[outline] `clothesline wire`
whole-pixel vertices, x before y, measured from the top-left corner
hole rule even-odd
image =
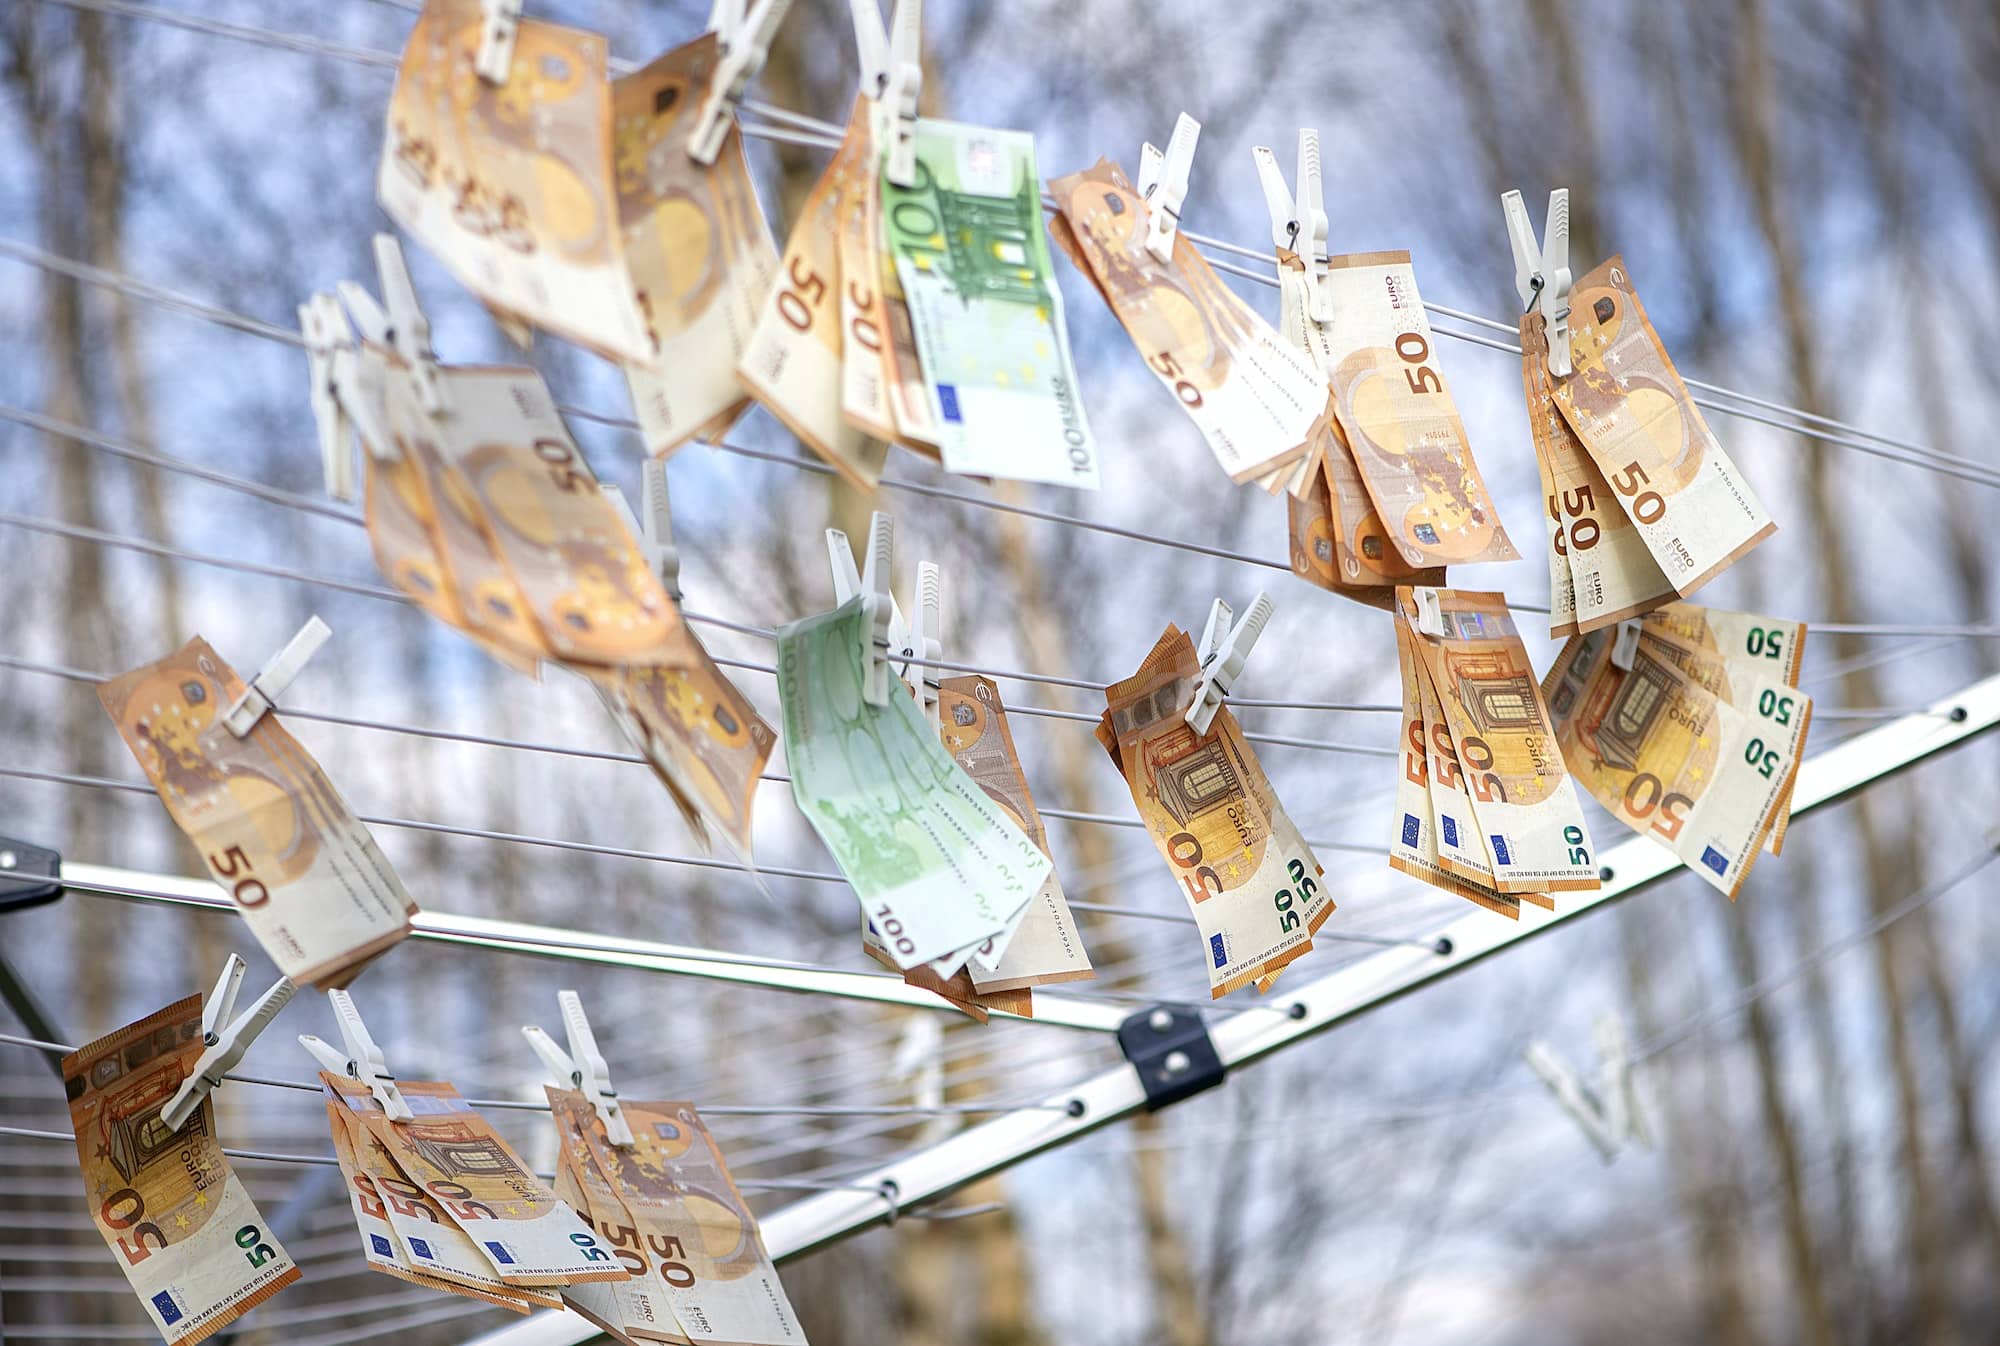
[[[152,554],[408,604],[409,598],[397,590],[204,553],[57,520],[0,512],[0,524],[146,551]],[[216,469],[193,470],[181,460],[164,457],[78,425],[0,403],[0,418],[99,449],[114,444],[122,455],[171,471],[184,472],[216,485],[255,494],[279,504],[320,505],[316,501]],[[1975,637],[2000,637],[2000,624],[1889,624],[1808,622],[1808,634],[1929,635]],[[998,669],[983,665],[913,656],[899,662],[1002,679],[1099,692],[1108,682],[1032,671]],[[1232,698],[1232,704],[1250,708],[1287,708],[1331,711],[1394,712],[1401,708],[1382,704]],[[690,610],[682,610],[687,621],[772,641],[777,635],[772,629]],[[364,522],[358,515],[324,507],[317,512],[359,526]],[[775,666],[718,658],[716,662],[774,674]],[[1547,612],[1546,606],[1508,602],[1516,611]],[[1048,713],[1020,706],[1021,714]],[[1360,750],[1378,755],[1394,755],[1386,750]],[[1334,751],[1351,750],[1329,744]]]
[[[681,857],[565,840],[357,814],[363,823],[409,830],[428,831],[551,848],[570,852],[710,867],[750,874],[763,873],[841,884],[848,882],[843,874],[761,867],[755,873],[738,864],[702,857]],[[149,785],[97,777],[0,765],[0,776],[141,795],[154,794]],[[710,961],[736,965],[827,972],[849,972],[829,965],[705,952],[701,955]],[[1072,908],[1120,917],[1172,921],[1192,918],[1078,901],[1070,904]],[[186,904],[183,896],[137,887],[99,885],[92,885],[112,895],[140,901],[157,900]],[[1333,943],[1382,944],[1387,937],[1322,930],[1314,937]],[[36,876],[0,872],[0,881],[43,882]],[[1393,942],[1429,948],[1433,941],[1405,937]],[[857,975],[900,981],[893,974],[865,972]],[[1268,1008],[1254,1005],[1234,1007],[1231,1012],[1254,1012]],[[1086,1002],[1099,998],[1093,994],[1072,997]],[[229,904],[224,900],[208,905],[225,910]],[[1354,848],[1372,853],[1378,848]]]
[[[300,719],[382,732],[506,749],[643,766],[648,762],[639,754],[514,739],[315,711],[281,703],[274,707],[279,714]],[[90,684],[106,682],[106,675],[0,653],[0,667]],[[1037,805],[1040,815],[1077,823],[1144,829],[1143,820],[1046,805]],[[1373,852],[1376,848],[1327,839],[1308,839],[1308,844],[1319,849]],[[759,780],[790,785],[789,773],[766,770]],[[1097,717],[1078,714],[1077,718],[1096,722]],[[1030,708],[1010,707],[1010,713]]]
[[[2000,858],[2000,835],[1990,837],[1988,846],[1945,877],[1923,887],[1860,926],[1826,944],[1799,961],[1745,988],[1740,994],[1639,1046],[1632,1058],[1640,1062],[1665,1051],[1716,1024],[1735,1016],[1752,1004],[1793,983],[1845,951],[1880,934],[1885,929],[1944,896]]]
[[[412,601],[403,593],[385,587],[321,576],[288,568],[230,558],[57,520],[0,511],[0,525],[144,553],[149,555],[257,575],[407,605]],[[1353,755],[1389,758],[1396,756],[1393,749],[1244,731],[1247,741]],[[992,678],[1084,686],[1101,691],[1103,685],[1076,680],[935,661],[919,662],[984,674]],[[775,634],[750,625],[693,613],[684,613],[688,621],[775,639]],[[1096,723],[1099,717],[1027,706],[1009,707],[1010,712],[1065,721]],[[773,665],[712,655],[716,664],[775,675]]]
[[[339,1160],[332,1154],[318,1155],[269,1152],[224,1146],[221,1151],[228,1156],[245,1160],[309,1166],[338,1166]],[[737,1187],[753,1190],[857,1191],[874,1193],[879,1190],[874,1185],[821,1183],[775,1179],[770,1180],[736,1179]],[[75,1142],[74,1133],[0,1124],[0,1134],[36,1139]],[[544,1173],[535,1175],[546,1180],[553,1175]],[[902,1214],[917,1214],[914,1210]]]
[[[636,860],[736,873],[754,879],[762,875],[841,885],[849,883],[842,873],[765,865],[750,867],[738,862],[703,856],[685,856],[557,838],[358,813],[355,818],[363,824],[523,845],[610,858]],[[0,764],[0,777],[139,795],[157,794],[148,783]],[[1142,913],[1140,909],[1117,907],[1078,901],[1069,903],[1072,908],[1104,914],[1168,921],[1183,919],[1167,913]],[[739,962],[748,966],[788,968],[832,972],[848,971],[826,965],[759,958],[731,959],[723,956],[710,961]],[[1352,936],[1323,930],[1314,937],[1335,942],[1380,943],[1382,936]],[[117,893],[139,899],[180,900],[177,895],[136,888]],[[42,882],[38,877],[0,872],[0,882]],[[1372,854],[1380,848],[1335,842],[1339,849]],[[1417,945],[1427,945],[1428,941],[1412,940]],[[859,973],[866,976],[890,974]]]
[[[639,755],[524,741],[462,732],[426,729],[422,727],[312,711],[285,705],[273,707],[281,715],[389,733],[436,738],[498,748],[520,750],[645,766],[647,760]],[[106,676],[0,653],[0,667],[92,684],[104,683]],[[1037,807],[1041,815],[1075,823],[1143,829],[1143,820],[1052,806]],[[1378,848],[1344,841],[1308,838],[1308,844],[1316,849],[1373,854]],[[791,778],[788,773],[768,771],[759,779],[789,785]]]
[[[1068,1105],[1028,1101],[1014,1103],[911,1105],[698,1105],[703,1115],[730,1116],[930,1116],[989,1115],[1020,1111],[1066,1111]],[[295,1081],[232,1072],[223,1077],[225,1081],[316,1094],[324,1092],[318,1081]],[[474,1108],[547,1113],[550,1104],[530,1100],[468,1097],[463,1100]],[[0,1043],[39,1051],[52,1055],[67,1055],[80,1049],[75,1046],[0,1032]]]
[[[1789,424],[1739,407],[1694,398],[1705,409],[1774,426],[1805,437],[1985,485],[2000,487],[2000,474],[1978,461],[1853,427],[1833,418],[1699,380],[1683,379],[1691,388],[1771,411],[1804,424]],[[63,6],[161,23],[188,31],[387,70],[395,70],[400,63],[397,54],[303,35],[173,12],[116,0],[56,0]],[[815,134],[822,139],[804,142],[831,149],[844,130],[835,124],[752,100],[744,100],[744,111],[789,123],[792,129],[744,124],[744,133],[794,141]],[[1508,334],[1517,329],[1496,319],[1426,302],[1430,311]],[[1192,242],[1270,263],[1267,253],[1186,230]],[[1519,355],[1518,345],[1440,328],[1440,333]],[[1211,260],[1211,265],[1275,287],[1275,275],[1247,270]]]

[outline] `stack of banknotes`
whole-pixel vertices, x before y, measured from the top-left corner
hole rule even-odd
[[[463,367],[411,361],[364,335],[353,353],[358,374],[342,384],[341,401],[366,448],[365,520],[377,568],[421,609],[467,635],[499,661],[530,674],[543,662],[557,663],[587,679],[654,769],[699,839],[717,838],[748,861],[755,789],[776,736],[690,632],[619,505],[600,488],[536,370],[507,366]]]
[[[1436,621],[1425,621],[1417,588],[1396,589],[1396,638],[1404,690],[1395,834],[1390,849],[1391,866],[1516,920],[1523,901],[1553,910],[1555,893],[1596,889],[1600,882],[1579,798],[1558,745],[1557,732],[1502,594],[1427,590],[1436,597]]]
[[[906,982],[930,990],[982,1023],[993,1010],[1033,1018],[1032,987],[1092,978],[1095,973],[1053,862],[1047,831],[1028,786],[997,687],[991,679],[976,674],[942,679],[939,685],[940,734],[945,752],[1052,864],[1010,936],[992,938],[972,951],[958,972],[946,977],[928,963],[900,969]],[[898,967],[880,928],[864,918],[863,945],[870,956],[890,967]]]
[[[899,186],[884,173],[885,113],[872,98],[856,99],[841,146],[804,204],[738,373],[757,398],[820,456],[860,487],[877,483],[891,441],[938,460],[954,472],[1097,489],[1097,452],[1083,412],[1063,312],[1042,227],[1032,135],[920,118],[914,130],[915,170],[910,186]]]
[[[534,1175],[515,1152],[446,1082],[406,1081],[397,1085],[414,1116],[409,1122],[390,1122],[366,1086],[352,1079],[321,1072],[330,1129],[369,1267],[427,1287],[476,1298],[524,1313],[535,1307],[561,1307],[561,1289],[574,1283],[624,1280],[628,1274],[570,1207]]]
[[[731,124],[712,165],[687,152],[692,129],[719,71],[721,42],[711,31],[614,81],[607,78],[607,42],[597,34],[532,19],[519,20],[507,78],[490,85],[475,70],[485,16],[480,0],[427,0],[406,45],[389,108],[377,193],[390,216],[435,254],[523,345],[536,327],[577,342],[623,366],[647,447],[662,455],[695,436],[718,436],[748,407],[748,394],[735,375],[775,272],[777,256],[744,159],[740,130]]]
[[[1396,583],[1441,583],[1444,565],[1516,558],[1473,457],[1465,430],[1445,381],[1407,252],[1382,252],[1335,257],[1327,264],[1328,319],[1313,319],[1306,270],[1296,252],[1277,250],[1282,313],[1275,329],[1225,286],[1185,234],[1176,231],[1169,261],[1163,262],[1146,246],[1152,207],[1117,165],[1103,159],[1090,169],[1051,182],[1058,212],[1050,228],[1059,243],[1096,286],[1160,381],[1198,426],[1230,479],[1288,495],[1294,572],[1324,587],[1387,608]]]
[[[855,597],[835,609],[791,624],[777,633],[783,736],[795,800],[828,848],[859,899],[869,953],[982,1020],[992,1010],[1031,1014],[1030,987],[1092,975],[1048,851],[1046,833],[1027,787],[997,693],[988,679],[951,678],[940,688],[940,729],[933,730],[908,689],[894,682],[881,706],[863,696],[867,662],[882,655],[872,644],[866,597]]]
[[[1623,824],[1669,847],[1698,875],[1734,899],[1760,850],[1780,851],[1813,706],[1797,686],[1806,630],[1802,623],[1672,602],[1635,621],[1571,637],[1542,683],[1564,758],[1577,779]]]
[[[1775,531],[1775,524],[1714,436],[1651,325],[1619,256],[1585,275],[1572,289],[1572,373],[1559,379],[1549,373],[1546,321],[1538,311],[1521,318],[1523,382],[1543,489],[1551,591],[1551,633],[1559,636],[1595,631],[1689,595]]]

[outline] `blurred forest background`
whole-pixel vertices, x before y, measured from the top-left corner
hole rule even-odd
[[[786,1267],[790,1292],[817,1344],[1303,1346],[1309,1343],[1975,1343],[2000,1321],[2000,1198],[1993,1076],[2000,932],[1979,877],[1764,997],[1743,995],[1990,848],[1995,755],[1982,743],[1802,822],[1733,906],[1691,875],[1252,1069],[1169,1115],[1104,1131],[955,1198],[961,1220],[907,1219]],[[300,300],[346,276],[372,284],[373,178],[391,72],[351,53],[399,51],[411,6],[385,0],[5,1],[0,29],[0,830],[84,861],[199,873],[141,780],[85,680],[159,657],[199,631],[247,675],[316,610],[336,632],[287,701],[391,729],[295,718],[291,725],[377,832],[421,906],[868,969],[842,885],[664,864],[695,846],[641,767],[409,733],[415,728],[624,752],[585,689],[556,673],[531,684],[398,603],[83,540],[79,528],[356,583],[376,582],[358,529],[121,456],[118,445],[317,496],[321,486],[302,353],[245,325],[208,321],[175,295],[290,329]],[[1426,298],[1510,321],[1516,306],[1499,193],[1571,187],[1576,272],[1620,251],[1682,372],[1985,465],[1937,472],[1736,415],[1711,419],[1782,529],[1699,599],[1829,623],[1980,624],[1995,619],[1991,424],[2000,396],[2000,10],[1989,0],[1366,0],[1310,6],[932,1],[924,97],[932,114],[1035,131],[1044,177],[1163,141],[1183,108],[1204,122],[1185,220],[1261,251],[1268,231],[1248,150],[1321,129],[1334,252],[1410,247]],[[768,1105],[1034,1098],[1116,1058],[1105,1039],[409,942],[355,988],[398,1073],[527,1097],[536,1076],[517,1025],[555,1019],[554,988],[582,989],[625,1095]],[[1273,592],[1279,611],[1239,689],[1252,698],[1395,700],[1394,646],[1384,617],[1265,569],[892,490],[903,576],[927,555],[945,564],[949,657],[1102,681],[1129,673],[1167,620],[1198,627],[1211,597]],[[1283,505],[1229,485],[1086,283],[1057,259],[1106,480],[1098,495],[951,480],[904,454],[895,477],[1283,561]],[[868,502],[788,465],[690,446],[670,467],[689,608],[769,627],[827,605],[822,526],[865,532]],[[0,946],[76,1043],[210,984],[230,948],[270,971],[234,918],[77,897],[0,921]],[[308,1277],[243,1323],[243,1342],[462,1341],[507,1318],[362,1272],[342,1194],[320,1169],[239,1163]],[[151,1338],[84,1213],[68,1146],[0,1135],[0,1325],[23,1341]],[[1326,933],[1421,937],[1460,908],[1386,869],[1393,764],[1370,753],[1268,747],[1267,772],[1327,866],[1339,908]],[[1803,675],[1819,706],[1813,748],[1995,671],[1992,642],[1949,635],[1815,634]],[[1443,364],[1522,562],[1454,574],[1457,584],[1545,601],[1538,491],[1514,356],[1447,341]],[[714,1127],[763,1209],[977,1119],[715,1117]],[[1604,1166],[1519,1060],[1535,1036],[1587,1064],[1591,1019],[1611,1009],[1643,1049],[1639,1091],[1657,1144]],[[798,0],[755,96],[843,121],[856,77],[845,7]],[[1141,832],[1082,820],[1050,823],[1069,896],[1174,915],[1182,907]],[[1199,953],[1183,924],[1086,914],[1100,997],[1201,996]],[[1014,717],[1039,802],[1124,818],[1131,803],[1084,725]],[[600,29],[627,62],[691,39],[706,17],[691,3],[531,0],[529,15]],[[318,1100],[239,1084],[218,1095],[226,1137],[262,1149],[325,1152]],[[409,254],[445,360],[506,358],[487,316],[415,248]],[[65,1129],[59,1086],[35,1052],[0,1046],[0,1123]],[[544,338],[532,356],[566,401],[626,417],[624,384],[598,360]],[[1250,728],[1369,750],[1394,743],[1394,716],[1254,710]],[[749,148],[780,241],[824,153],[756,140]],[[828,868],[780,784],[759,793],[759,861]],[[308,1079],[293,1033],[332,1027],[320,997],[300,997],[244,1068]],[[574,423],[601,478],[636,485],[637,438],[612,426]],[[642,859],[408,827],[414,821],[654,853]],[[1005,682],[1008,700],[1096,713],[1091,692]],[[786,457],[803,451],[758,411],[729,440]],[[1327,938],[1289,977],[1313,977],[1371,949]],[[768,644],[698,628],[717,652],[768,662]],[[163,12],[260,30],[234,38],[159,22]],[[775,720],[773,680],[747,671],[740,685]],[[500,1122],[546,1159],[532,1115]],[[1245,297],[1275,318],[1275,292],[1244,281]],[[1594,812],[1600,849],[1624,836]]]

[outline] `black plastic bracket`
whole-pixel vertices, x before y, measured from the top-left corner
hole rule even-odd
[[[64,891],[60,876],[61,858],[57,851],[0,836],[0,914],[52,902],[60,897]]]
[[[1227,1073],[1197,1009],[1159,1005],[1135,1013],[1121,1023],[1116,1033],[1122,1052],[1138,1072],[1146,1097],[1145,1110],[1151,1112],[1223,1083]]]

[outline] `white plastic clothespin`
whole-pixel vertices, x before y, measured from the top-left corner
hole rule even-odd
[[[680,558],[673,536],[669,495],[663,461],[648,457],[642,468],[643,499],[642,538],[649,560],[669,595],[677,602],[681,599]]]
[[[283,976],[240,1015],[235,1015],[235,1005],[247,964],[242,958],[231,953],[222,974],[204,1005],[201,1025],[205,1049],[197,1059],[190,1074],[159,1115],[169,1131],[178,1131],[239,1061],[249,1047],[296,992],[296,985]]]
[[[941,651],[941,572],[933,562],[919,565],[917,622],[911,626],[891,592],[892,519],[880,511],[872,514],[865,570],[857,571],[848,538],[840,529],[825,530],[836,603],[845,603],[859,593],[869,596],[872,652],[864,684],[864,695],[873,705],[887,704],[890,674],[917,682],[921,703],[935,726],[936,720],[938,670],[911,661],[937,659]],[[879,684],[881,700],[876,699],[875,690]]]
[[[1642,625],[1640,619],[1626,619],[1619,622],[1610,655],[1610,662],[1617,669],[1629,671],[1634,667]]]
[[[1515,263],[1515,283],[1524,313],[1539,309],[1547,319],[1548,365],[1551,375],[1564,378],[1572,372],[1570,329],[1572,274],[1569,258],[1569,200],[1567,187],[1551,191],[1543,238],[1538,245],[1521,193],[1511,190],[1501,197]]]
[[[523,6],[522,0],[480,0],[483,18],[480,41],[475,61],[475,70],[479,77],[488,84],[505,85],[511,69],[516,35]]]
[[[899,631],[901,619],[891,592],[891,573],[893,546],[893,520],[887,513],[876,511],[871,514],[868,550],[860,578],[859,592],[864,596],[864,612],[869,624],[869,639],[873,650],[864,673],[863,696],[871,705],[888,705],[890,673],[888,659],[893,652],[907,644],[906,627]]]
[[[663,463],[650,457],[642,467],[643,520],[635,516],[623,493],[617,486],[606,483],[601,486],[639,540],[647,560],[671,598],[678,602],[682,597],[679,553],[672,536],[670,505]]]
[[[1149,202],[1150,212],[1146,241],[1147,250],[1161,263],[1171,263],[1180,214],[1184,204],[1201,124],[1183,111],[1178,117],[1165,154],[1149,143],[1142,147],[1139,188]]]
[[[935,665],[942,653],[941,569],[934,561],[924,561],[919,564],[916,614],[906,649],[905,674],[914,674],[921,708],[933,731],[940,728],[941,670]]]
[[[1309,277],[1309,315],[1316,321],[1324,322],[1332,319],[1331,292],[1327,284],[1329,220],[1325,207],[1318,131],[1310,127],[1298,131],[1296,188],[1288,196],[1285,179],[1271,148],[1255,147],[1252,151],[1271,220],[1273,243],[1299,255]]]
[[[717,0],[711,11],[710,28],[719,35],[722,54],[689,140],[689,154],[703,165],[712,165],[720,152],[748,86],[765,64],[774,35],[792,0],[759,0],[746,11],[740,0]]]
[[[413,1113],[397,1087],[394,1075],[389,1072],[385,1056],[368,1031],[349,994],[343,990],[328,991],[328,998],[336,1014],[345,1048],[344,1052],[311,1034],[299,1035],[298,1040],[328,1071],[353,1078],[363,1083],[391,1121],[412,1121]]]
[[[429,415],[442,415],[450,411],[443,384],[437,373],[429,323],[419,303],[399,244],[392,234],[375,234],[373,243],[382,292],[380,306],[360,286],[344,281],[338,289],[364,336],[390,347],[411,369],[416,382],[421,407]]]
[[[1629,1140],[1648,1146],[1652,1141],[1641,1114],[1621,1024],[1616,1016],[1607,1012],[1597,1020],[1595,1036],[1600,1060],[1598,1086],[1594,1091],[1542,1041],[1531,1043],[1523,1056],[1608,1163]]]
[[[1439,638],[1445,637],[1447,633],[1438,592],[1435,588],[1427,586],[1413,586],[1412,593],[1417,610],[1416,629],[1419,634]]]
[[[1214,601],[1197,650],[1201,663],[1201,674],[1193,701],[1183,719],[1196,733],[1207,734],[1217,710],[1222,705],[1274,609],[1267,594],[1260,591],[1244,616],[1232,624],[1233,611],[1220,597]]]
[[[276,701],[318,650],[330,637],[330,628],[315,614],[309,618],[277,655],[256,674],[224,715],[224,725],[235,737],[242,738],[249,734],[263,714],[273,709]]]
[[[633,1147],[635,1138],[619,1104],[616,1090],[611,1086],[607,1063],[599,1048],[577,992],[564,989],[557,994],[568,1041],[567,1053],[540,1026],[524,1026],[522,1032],[560,1087],[577,1089],[587,1096],[605,1127],[608,1138],[615,1147]]]
[[[888,112],[891,123],[884,175],[895,185],[909,187],[915,184],[914,138],[918,103],[922,85],[921,42],[922,0],[896,0],[888,31],[884,30],[878,0],[850,0],[850,12],[856,41],[861,90]]]
[[[336,499],[351,500],[355,494],[352,443],[353,425],[342,399],[352,377],[355,337],[338,300],[331,293],[314,293],[297,311],[309,365],[311,405],[318,432],[326,490]]]

